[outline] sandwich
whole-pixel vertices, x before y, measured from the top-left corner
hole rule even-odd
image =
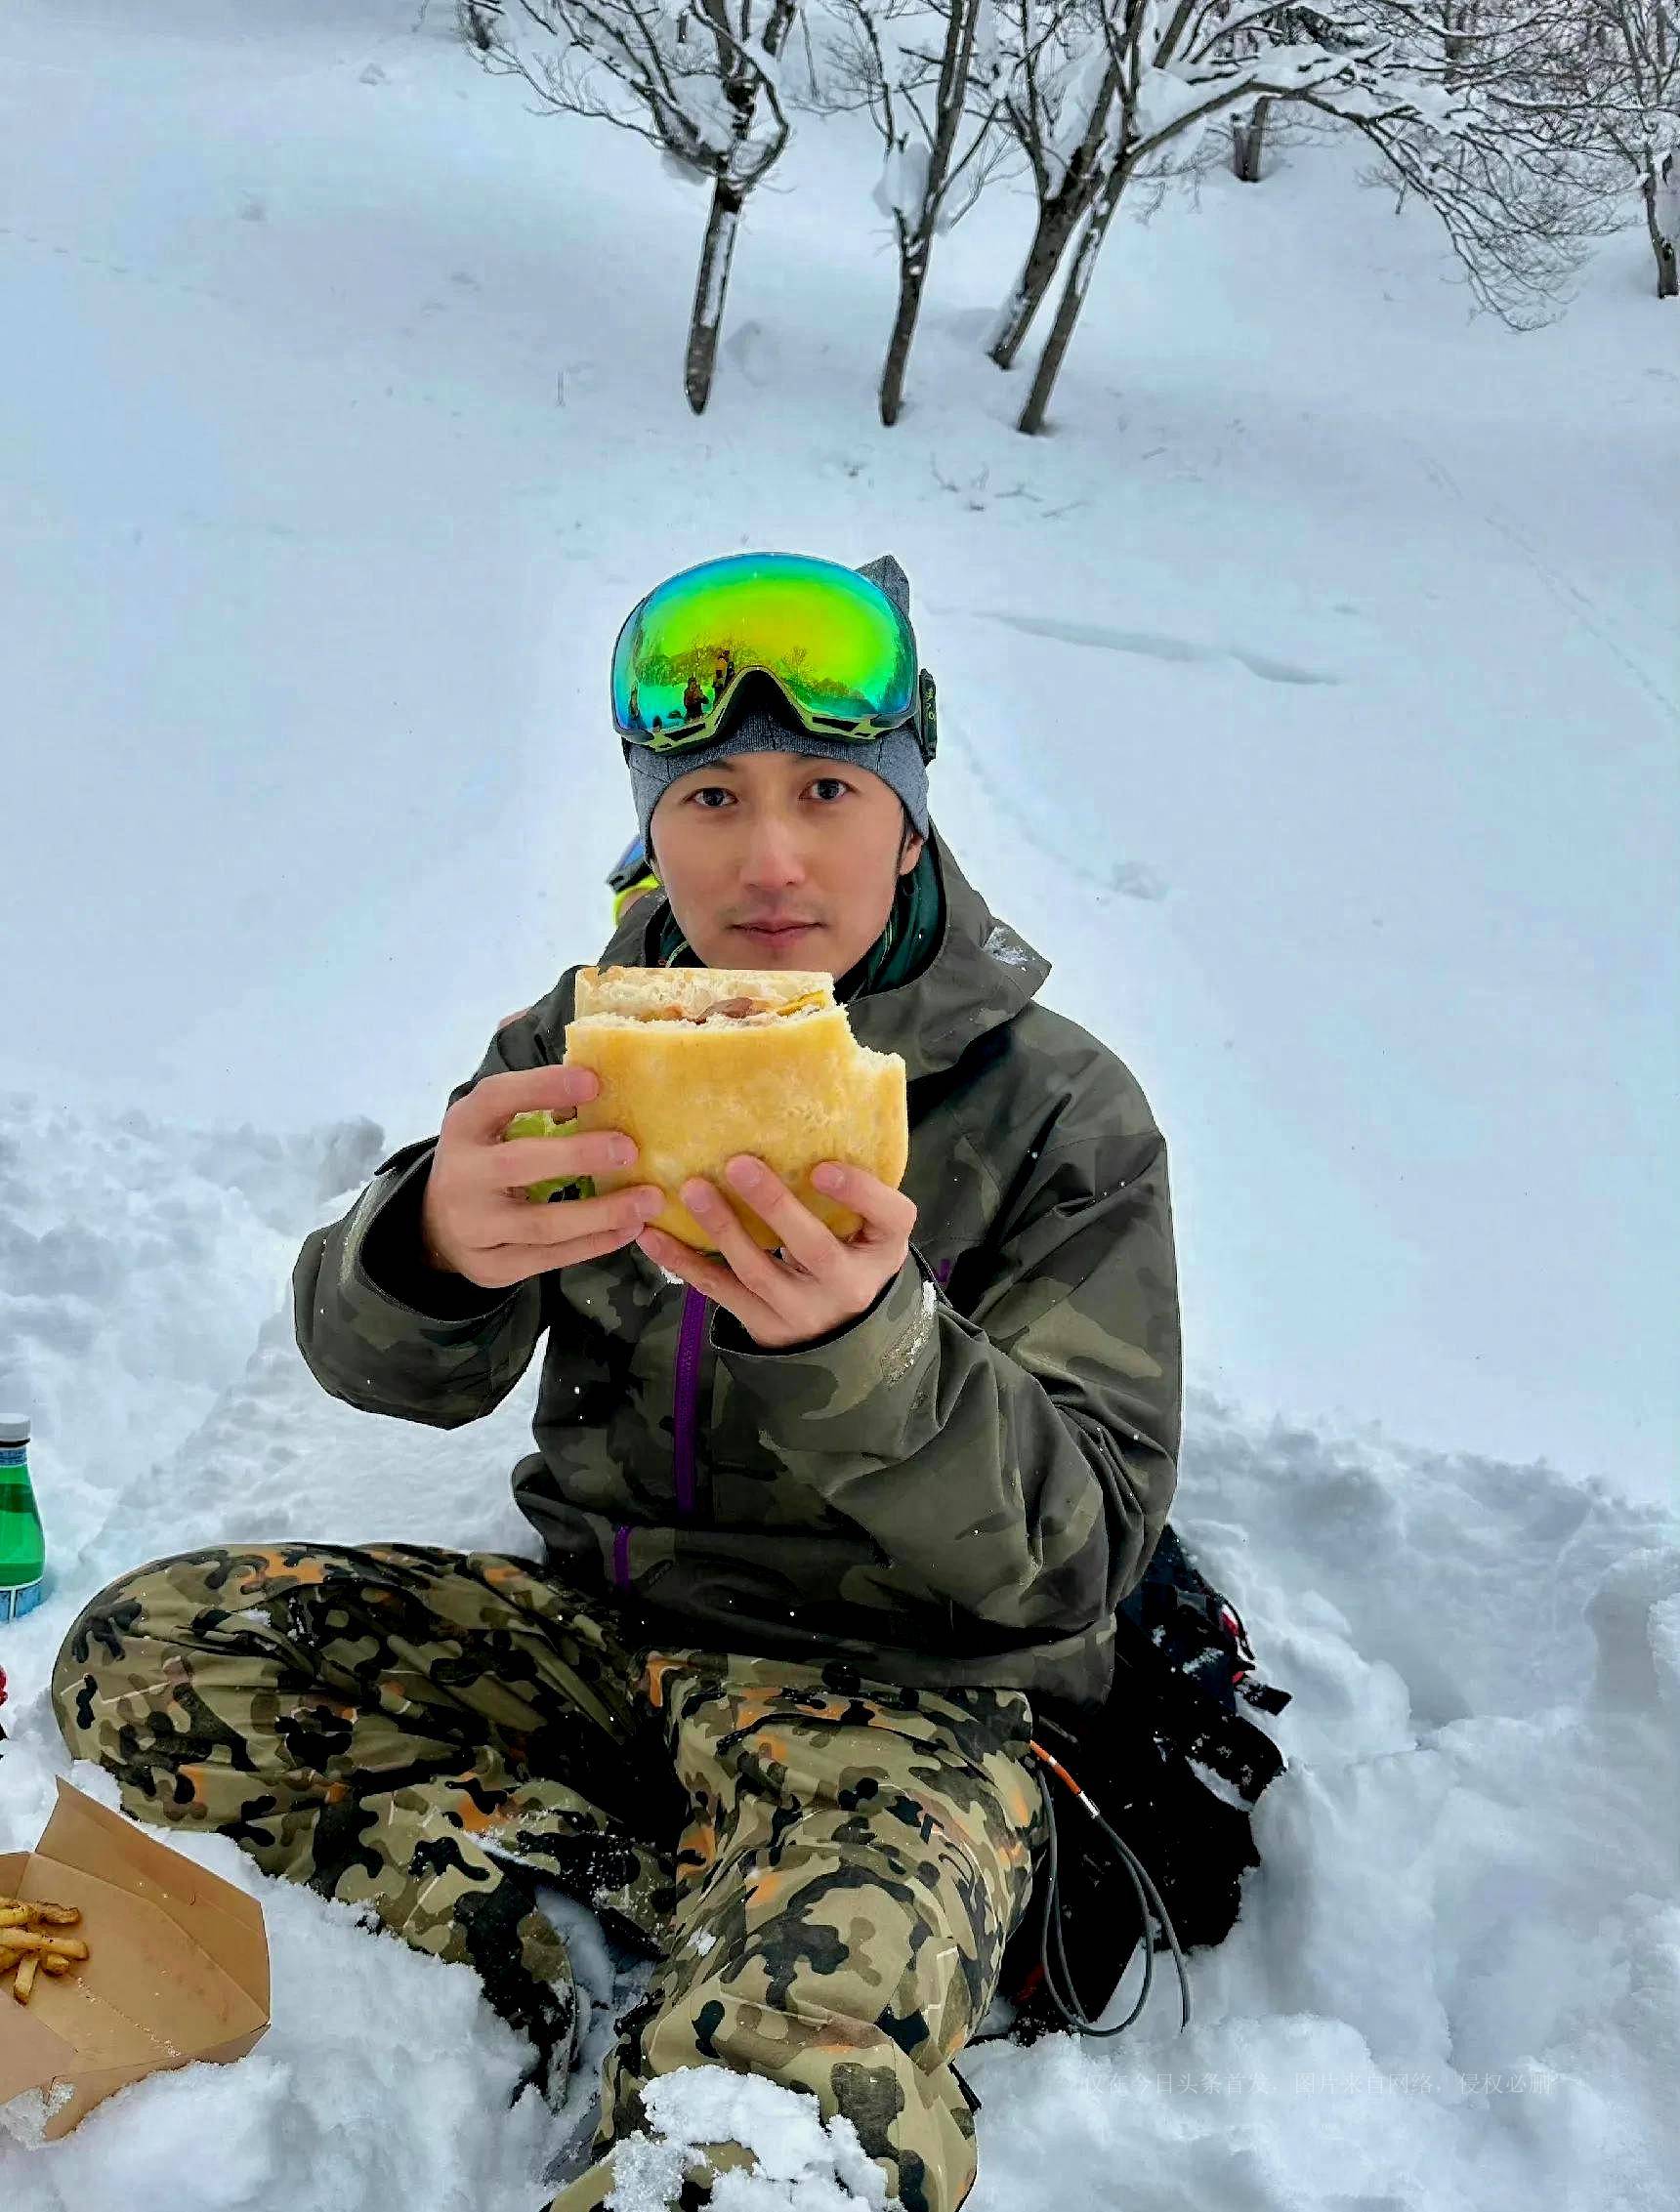
[[[635,1140],[639,1155],[633,1166],[593,1176],[595,1192],[656,1183],[668,1200],[652,1224],[705,1254],[720,1248],[677,1195],[686,1180],[698,1175],[714,1183],[759,1246],[774,1250],[780,1239],[728,1184],[724,1163],[738,1152],[760,1157],[835,1234],[846,1239],[861,1226],[860,1216],[810,1186],[809,1169],[825,1158],[859,1166],[896,1189],[908,1157],[906,1072],[903,1058],[859,1045],[826,972],[656,968],[581,968],[575,981],[574,1019],[567,1025],[564,1064],[590,1067],[600,1079],[598,1095],[578,1107],[567,1131],[621,1130]]]

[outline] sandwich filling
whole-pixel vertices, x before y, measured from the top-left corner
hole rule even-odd
[[[673,1003],[630,1011],[610,1012],[582,1019],[636,1023],[682,1023],[694,1026],[717,1025],[728,1023],[764,1025],[773,1021],[829,1008],[833,1002],[823,992],[813,990],[778,1006],[767,999],[741,995],[721,998],[702,1008],[690,1011]]]

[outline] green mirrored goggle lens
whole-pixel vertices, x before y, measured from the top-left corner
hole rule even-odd
[[[707,563],[661,583],[632,613],[619,635],[612,663],[612,710],[619,736],[662,751],[705,742],[716,727],[735,683],[759,670],[775,680],[805,726],[820,733],[871,739],[914,717],[918,701],[916,647],[909,624],[876,583],[839,564],[792,555],[745,555]]]

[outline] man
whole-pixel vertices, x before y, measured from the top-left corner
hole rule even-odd
[[[65,1640],[54,1690],[68,1742],[110,1768],[138,1817],[231,1833],[266,1869],[357,1903],[421,1949],[470,1962],[559,2080],[575,2045],[570,1966],[532,1883],[556,1882],[658,1963],[607,2068],[596,2163],[557,2199],[557,2212],[602,2206],[613,2187],[612,2143],[643,2124],[642,2085],[697,2063],[771,2075],[850,2118],[906,2212],[950,2212],[975,2178],[973,2107],[952,2063],[989,2006],[1005,1942],[1027,1907],[1042,1823],[1029,1700],[1091,1707],[1111,1682],[1113,1610],[1141,1576],[1169,1511],[1180,1427],[1179,1321],[1164,1143],[1129,1071],[1084,1029],[1033,1002],[1049,967],[970,887],[928,816],[934,686],[918,664],[902,569],[744,555],[670,578],[636,608],[614,653],[614,716],[662,895],[626,912],[602,962],[827,970],[861,1041],[905,1057],[912,1140],[903,1190],[837,1162],[834,1188],[864,1225],[842,1244],[760,1162],[731,1161],[730,1178],[781,1240],[763,1252],[704,1183],[681,1192],[723,1247],[709,1258],[647,1228],[656,1189],[530,1205],[525,1185],[602,1169],[629,1141],[611,1133],[503,1142],[515,1111],[574,1108],[596,1080],[559,1063],[577,970],[499,1030],[435,1137],[398,1151],[344,1219],[307,1238],[294,1276],[298,1343],[323,1387],[360,1408],[453,1428],[494,1408],[548,1334],[531,1453],[515,1470],[516,1496],[544,1541],[541,1562],[405,1547],[229,1546],[152,1564],[95,1599]],[[678,687],[733,648],[729,691],[691,712]],[[747,2152],[707,2145],[684,2184],[687,2206]]]

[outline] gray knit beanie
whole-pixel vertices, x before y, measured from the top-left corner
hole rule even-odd
[[[645,848],[652,856],[650,824],[657,801],[672,782],[727,757],[740,753],[784,751],[836,761],[873,772],[901,797],[918,833],[925,838],[929,831],[927,773],[914,726],[908,723],[877,739],[861,743],[817,736],[773,703],[766,686],[713,745],[675,753],[654,753],[646,746],[622,741]],[[909,582],[901,564],[889,554],[858,569],[879,586],[909,620]]]

